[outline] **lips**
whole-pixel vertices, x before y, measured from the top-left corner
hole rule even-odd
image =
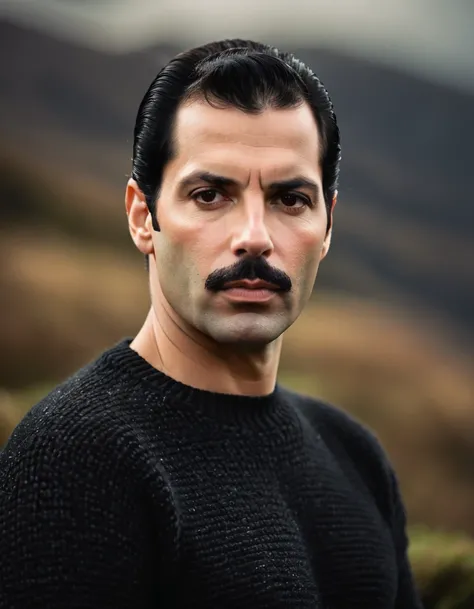
[[[237,288],[249,290],[264,290],[279,291],[280,289],[277,285],[257,279],[255,280],[240,280],[226,283],[222,289],[227,290]]]
[[[220,292],[226,300],[243,305],[245,304],[252,305],[269,303],[272,299],[276,298],[281,291],[277,285],[258,279],[253,280],[240,280],[225,283]]]

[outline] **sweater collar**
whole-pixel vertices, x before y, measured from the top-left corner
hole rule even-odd
[[[262,420],[277,417],[282,414],[283,404],[282,398],[284,390],[277,384],[272,393],[262,396],[250,396],[213,392],[192,387],[173,379],[157,369],[130,347],[132,339],[126,338],[104,353],[98,361],[103,363],[119,372],[141,382],[143,387],[148,391],[154,392],[161,400],[183,408],[189,407],[200,410],[215,419],[241,421],[247,419]]]

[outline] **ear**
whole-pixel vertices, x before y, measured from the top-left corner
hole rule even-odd
[[[151,215],[146,203],[145,196],[134,179],[130,179],[127,184],[125,196],[125,204],[130,234],[137,248],[142,254],[147,255],[152,254],[154,251],[152,236],[153,231]]]
[[[331,204],[331,207],[329,213],[329,217],[328,228],[323,245],[321,252],[320,260],[323,260],[326,256],[330,248],[332,235],[333,221],[333,213],[335,206],[337,202],[338,191],[335,191]]]

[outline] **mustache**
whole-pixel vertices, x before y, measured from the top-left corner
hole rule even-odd
[[[263,256],[257,257],[248,257],[242,258],[231,266],[213,271],[206,280],[205,287],[207,290],[215,292],[225,289],[225,284],[235,281],[244,280],[254,280],[258,279],[276,285],[280,291],[289,292],[292,288],[292,283],[290,277],[282,271],[271,266]]]

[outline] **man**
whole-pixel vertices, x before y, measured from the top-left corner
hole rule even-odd
[[[132,175],[125,194],[130,235],[139,251],[147,257],[151,298],[149,315],[134,340],[124,340],[57,388],[30,411],[13,434],[0,461],[0,554],[2,582],[1,608],[94,609],[211,608],[412,609],[419,606],[408,561],[404,511],[393,471],[373,435],[336,408],[280,388],[276,381],[282,338],[310,298],[318,268],[330,246],[340,155],[338,127],[329,96],[318,78],[299,60],[261,44],[238,40],[210,44],[179,55],[160,72],[141,102],[136,123]]]

